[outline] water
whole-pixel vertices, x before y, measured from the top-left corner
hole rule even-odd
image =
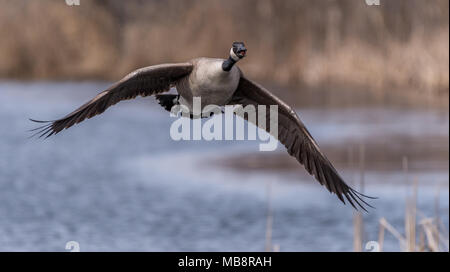
[[[27,130],[36,126],[26,118],[53,119],[66,114],[83,103],[108,85],[104,83],[35,83],[1,82],[0,88],[0,251],[64,251],[67,241],[77,241],[83,251],[264,251],[268,187],[270,182],[273,216],[273,243],[280,246],[281,251],[351,251],[353,242],[352,208],[342,204],[309,176],[288,170],[270,169],[245,169],[246,154],[253,154],[269,165],[284,152],[281,148],[275,155],[258,152],[258,142],[244,141],[211,142],[201,141],[172,141],[168,134],[172,119],[151,97],[122,102],[101,115],[46,140],[29,139]],[[298,109],[299,113],[316,139],[327,147],[341,148],[350,141],[363,142],[367,145],[366,157],[365,191],[380,198],[374,203],[377,208],[364,216],[365,230],[365,241],[377,239],[379,218],[384,217],[403,234],[404,227],[405,198],[412,190],[401,169],[401,162],[395,165],[384,157],[381,163],[370,159],[371,143],[376,143],[390,152],[412,154],[411,169],[408,179],[418,178],[419,182],[418,209],[427,216],[434,216],[436,193],[440,187],[440,208],[443,222],[448,227],[448,112],[383,108],[349,109]],[[385,250],[399,251],[398,241],[386,233]],[[352,178],[358,173],[340,163],[343,176]],[[221,162],[231,160],[241,162],[245,168],[223,166]],[[413,145],[404,144],[404,139],[412,139]]]

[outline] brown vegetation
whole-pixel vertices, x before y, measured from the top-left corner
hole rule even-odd
[[[439,94],[448,95],[449,77],[449,2],[445,0],[423,0],[381,1],[381,6],[367,6],[364,0],[279,1],[271,0],[224,1],[220,0],[198,1],[193,0],[143,1],[93,1],[81,0],[81,6],[67,6],[63,0],[15,1],[0,0],[0,77],[8,78],[62,79],[95,78],[117,79],[135,68],[164,62],[179,62],[198,56],[212,56],[225,57],[233,40],[244,40],[249,50],[248,58],[239,65],[253,78],[270,80],[280,84],[302,84],[312,87],[329,86],[336,83],[345,86],[361,86],[365,89],[382,90],[417,90],[434,95]]]

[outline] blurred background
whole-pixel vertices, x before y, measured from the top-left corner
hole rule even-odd
[[[80,1],[80,5],[68,6],[64,0],[0,1],[0,251],[64,251],[67,241],[78,241],[81,251],[355,251],[365,251],[367,242],[376,241],[379,249],[386,251],[448,251],[449,155],[449,2],[445,0],[414,0],[380,1],[380,6],[367,6],[364,0],[277,1],[273,0],[224,1],[218,0]],[[361,215],[342,203],[322,187],[280,146],[276,152],[259,152],[256,141],[172,141],[168,131],[173,120],[151,97],[122,102],[105,113],[45,141],[28,138],[34,125],[27,118],[51,120],[67,114],[134,69],[164,62],[182,62],[199,56],[227,58],[232,41],[244,41],[248,50],[247,57],[238,64],[245,74],[263,85],[294,106],[300,117],[344,178],[358,190],[379,198],[371,203],[377,208]]]

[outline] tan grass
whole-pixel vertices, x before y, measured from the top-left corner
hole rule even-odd
[[[117,79],[134,68],[164,62],[182,61],[198,56],[225,57],[231,42],[235,40],[244,40],[249,48],[248,60],[242,62],[241,67],[252,77],[287,85],[300,83],[310,87],[330,86],[334,84],[364,86],[361,90],[421,92],[433,96],[448,95],[449,77],[449,53],[448,0],[410,0],[384,1],[380,7],[367,7],[363,0],[279,1],[274,0],[222,1],[171,0],[163,1],[82,1],[81,5],[69,7],[62,1],[43,0],[37,1],[18,0],[14,1],[0,0],[0,77],[7,78],[63,79],[96,78]]]

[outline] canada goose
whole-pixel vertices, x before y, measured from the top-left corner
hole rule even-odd
[[[316,180],[326,187],[331,193],[335,193],[340,200],[345,204],[344,196],[354,208],[358,209],[355,203],[367,212],[364,205],[371,207],[363,198],[372,198],[358,192],[347,185],[327,158],[320,150],[317,144],[293,109],[260,85],[245,77],[235,64],[246,56],[247,50],[243,42],[233,42],[228,59],[202,58],[197,58],[185,63],[155,65],[139,69],[129,74],[119,81],[73,112],[60,119],[52,121],[32,121],[47,124],[35,129],[40,136],[48,137],[87,119],[102,113],[109,107],[123,100],[132,99],[139,95],[144,96],[155,95],[160,104],[168,111],[176,104],[182,104],[191,107],[193,97],[201,97],[203,103],[222,106],[227,105],[278,105],[278,135],[273,135],[286,147],[289,154],[297,159]],[[178,95],[159,95],[160,93],[168,91],[172,86],[176,87]],[[270,133],[269,128],[265,129]]]

